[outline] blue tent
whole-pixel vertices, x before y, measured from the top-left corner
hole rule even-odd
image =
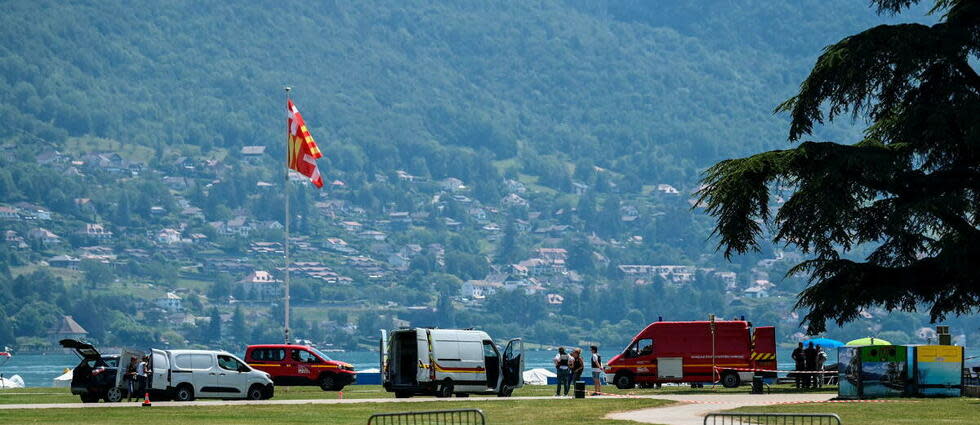
[[[840,347],[845,345],[843,342],[827,338],[816,338],[803,342],[805,347],[812,342],[816,346],[826,349],[830,349]]]

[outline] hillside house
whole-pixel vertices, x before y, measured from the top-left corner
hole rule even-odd
[[[107,240],[111,239],[113,235],[112,232],[107,230],[103,225],[95,223],[87,223],[81,232],[84,236],[95,239],[100,241]]]
[[[501,199],[500,203],[507,207],[526,207],[529,205],[528,201],[516,194],[512,193]]]
[[[166,244],[173,244],[181,242],[181,234],[177,230],[170,228],[165,228],[158,232],[155,239],[157,243]]]
[[[10,207],[4,206],[0,206],[0,220],[10,220],[14,221],[22,219],[21,218],[16,209]]]
[[[659,184],[655,187],[657,191],[663,194],[670,195],[679,195],[680,193],[676,188],[669,184]]]
[[[282,296],[282,281],[274,278],[269,272],[262,270],[255,270],[244,278],[239,282],[243,287],[247,299],[259,301],[278,301]]]
[[[440,181],[440,186],[443,190],[451,192],[456,192],[461,191],[466,189],[466,188],[462,180],[452,177],[450,177]]]
[[[360,230],[363,226],[362,224],[356,221],[344,221],[339,224],[347,231],[350,232],[356,232]]]
[[[48,331],[49,339],[53,346],[59,346],[58,341],[65,339],[84,339],[88,333],[85,329],[74,320],[72,316],[61,316],[60,320]]]
[[[182,298],[173,292],[168,292],[163,296],[154,300],[154,303],[159,307],[172,312],[178,312],[183,310],[182,305]]]
[[[27,235],[29,239],[37,241],[41,243],[45,247],[53,246],[61,243],[61,239],[59,236],[48,230],[43,228],[36,228],[29,231]]]
[[[59,255],[49,259],[47,262],[51,267],[64,268],[72,270],[78,270],[81,259],[67,255]]]
[[[252,163],[255,163],[261,160],[265,153],[265,146],[243,146],[240,152],[242,157],[246,160]]]
[[[496,293],[499,290],[503,289],[504,284],[500,282],[493,282],[485,280],[466,280],[461,287],[461,294],[463,297],[467,297],[478,300],[481,300]]]

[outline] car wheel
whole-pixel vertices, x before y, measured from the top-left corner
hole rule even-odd
[[[121,401],[123,397],[123,393],[121,389],[117,387],[112,387],[107,390],[105,394],[104,399],[106,402],[110,402],[115,403]]]
[[[178,386],[174,393],[174,397],[175,401],[194,401],[194,392],[191,386],[186,384]]]
[[[248,390],[246,394],[246,399],[251,400],[263,400],[265,391],[264,393],[262,386],[257,384],[253,384]]]
[[[451,380],[447,379],[438,387],[436,393],[436,397],[441,398],[448,398],[452,396],[453,392],[453,384]]]
[[[275,390],[274,386],[270,384],[271,385],[267,385],[264,391],[264,399],[269,399],[273,398]]]
[[[721,381],[722,385],[726,388],[734,388],[740,386],[740,378],[737,373],[729,372],[722,375]]]
[[[410,398],[414,395],[410,392],[404,391],[396,391],[395,393],[395,397],[398,398]]]
[[[84,403],[94,403],[98,402],[99,398],[97,395],[87,393],[85,394],[80,394],[80,398],[83,404]]]
[[[336,382],[334,378],[331,374],[326,374],[321,376],[319,383],[322,390],[325,391],[336,391]]]
[[[634,379],[632,375],[628,373],[620,373],[615,376],[613,382],[618,389],[630,389],[634,388],[635,384]]]

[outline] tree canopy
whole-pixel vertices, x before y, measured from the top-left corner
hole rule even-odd
[[[980,0],[937,0],[930,13],[942,16],[935,25],[909,24],[880,25],[826,47],[797,94],[776,109],[791,114],[789,141],[798,141],[814,132],[814,126],[847,115],[868,120],[863,139],[850,144],[807,141],[792,149],[771,151],[744,158],[721,161],[704,172],[701,200],[717,221],[715,231],[727,256],[757,249],[766,229],[771,228],[775,242],[795,245],[814,257],[791,269],[788,273],[810,272],[811,285],[799,294],[797,308],[810,310],[803,319],[810,333],[823,332],[827,319],[842,324],[856,318],[861,311],[874,306],[911,311],[926,306],[934,322],[952,314],[967,314],[980,308],[980,228],[980,79],[970,62],[980,55]],[[879,13],[898,13],[916,4],[917,0],[873,0]],[[862,262],[847,256],[853,248],[863,244],[876,246]],[[773,195],[791,191],[791,195],[775,213]]]

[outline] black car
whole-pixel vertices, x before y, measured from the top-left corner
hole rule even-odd
[[[125,394],[125,389],[119,386],[118,374],[119,356],[115,355],[102,356],[91,344],[71,339],[65,339],[58,342],[65,348],[73,349],[81,358],[81,362],[74,368],[71,384],[71,393],[80,396],[82,402],[87,403],[97,402],[100,398],[108,402],[120,402]]]

